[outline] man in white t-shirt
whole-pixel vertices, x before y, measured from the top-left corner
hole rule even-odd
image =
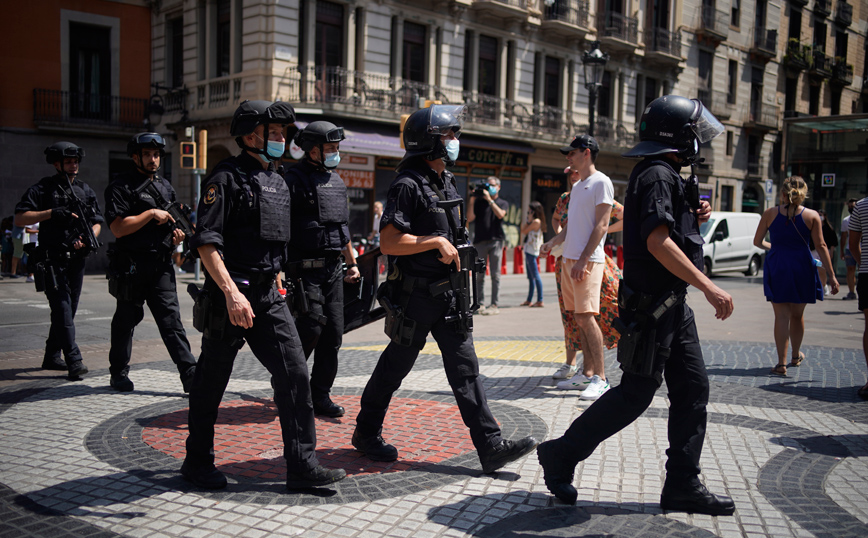
[[[855,204],[855,208],[850,210],[849,233],[848,242],[850,251],[858,267],[858,276],[856,287],[858,298],[858,308],[863,312],[865,320],[865,327],[863,333],[863,353],[868,363],[868,264],[862,264],[862,255],[868,251],[868,198],[864,198]],[[868,401],[868,383],[858,390],[858,397]]]
[[[561,286],[565,309],[574,313],[581,337],[583,356],[583,371],[563,384],[568,388],[582,390],[581,400],[596,400],[609,389],[604,370],[602,332],[595,318],[600,312],[600,294],[605,262],[604,243],[614,199],[614,191],[612,183],[608,176],[596,170],[594,165],[599,149],[597,141],[589,135],[581,135],[559,150],[565,155],[571,170],[579,174],[580,179],[571,189],[567,228],[542,247],[541,253],[548,253],[553,246],[563,241],[563,276]]]

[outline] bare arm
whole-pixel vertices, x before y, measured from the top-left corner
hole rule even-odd
[[[353,249],[351,243],[347,243],[341,252],[345,260],[348,265],[354,265],[358,263],[353,253]],[[354,282],[358,281],[361,275],[357,266],[349,268],[345,277],[344,278],[345,282]]]
[[[469,202],[467,206],[467,222],[470,223],[474,221],[476,217],[474,210],[475,200],[475,196],[471,196],[469,199]]]
[[[755,233],[754,241],[754,245],[759,248],[766,250],[770,250],[771,244],[764,239],[769,227],[768,221],[768,211],[762,215],[762,216]]]
[[[817,212],[812,210],[804,210],[803,219],[806,213],[811,227],[811,232],[813,241],[818,254],[825,270],[831,279],[832,295],[837,294],[839,288],[839,284],[832,268],[831,258],[822,233],[822,222]]]
[[[541,225],[540,219],[534,219],[528,223],[527,222],[521,226],[520,233],[521,235],[525,235],[531,231],[535,231],[540,229]]]
[[[672,240],[669,236],[669,228],[663,224],[653,230],[646,241],[649,252],[672,274],[697,288],[705,294],[706,300],[716,309],[716,317],[722,320],[726,319],[732,314],[734,306],[730,295],[715,285],[698,269],[694,265]]]
[[[47,210],[33,211],[26,211],[15,214],[14,225],[23,227],[47,220],[51,218],[52,209]]]
[[[607,233],[614,233],[619,232],[623,230],[623,205],[615,201],[615,205],[611,212],[610,218],[610,222]],[[613,218],[616,222],[612,223]]]
[[[445,264],[456,263],[456,267],[460,270],[460,263],[457,250],[445,237],[431,235],[427,236],[417,236],[401,231],[392,224],[388,224],[380,233],[380,246],[382,253],[395,256],[410,255],[437,249],[440,254],[439,260]]]
[[[226,299],[226,304],[230,320],[233,325],[249,328],[253,325],[254,314],[248,300],[238,289],[235,283],[231,278],[219,253],[214,245],[208,244],[198,248],[198,252],[207,272],[223,292]]]
[[[841,231],[840,243],[843,247],[841,250],[840,256],[843,261],[845,258],[845,250],[849,248],[852,254],[852,248],[849,247],[848,231]]]
[[[163,224],[169,221],[174,223],[174,220],[168,212],[154,208],[139,214],[125,217],[116,217],[110,224],[110,228],[113,234],[119,238],[137,232],[151,220],[156,220],[158,224]]]

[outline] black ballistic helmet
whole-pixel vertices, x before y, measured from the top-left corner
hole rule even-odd
[[[230,134],[238,138],[251,133],[260,125],[277,124],[285,125],[294,123],[296,118],[294,108],[289,104],[281,101],[275,102],[260,100],[251,101],[245,100],[239,106],[234,113],[230,128]]]
[[[674,153],[687,158],[697,155],[699,144],[706,143],[723,132],[724,128],[714,115],[698,100],[674,95],[668,95],[656,99],[647,106],[640,120],[639,131],[640,142],[632,149],[622,155],[626,157],[640,157]]]
[[[295,143],[306,153],[309,153],[313,148],[322,146],[327,143],[338,143],[345,139],[343,128],[326,121],[313,121],[304,128],[298,131],[294,138]]]
[[[131,157],[134,155],[140,155],[141,150],[148,148],[158,149],[160,153],[161,158],[165,156],[165,141],[162,136],[157,133],[151,132],[143,132],[132,137],[128,143],[127,148],[127,155]]]
[[[63,158],[72,157],[77,158],[80,162],[86,153],[81,147],[69,142],[58,142],[48,147],[43,151],[46,156],[46,160],[49,164],[53,164],[56,162],[62,162]]]
[[[451,131],[458,137],[461,129],[461,121],[465,111],[465,105],[431,105],[430,107],[421,109],[411,114],[404,125],[403,140],[406,153],[398,167],[398,172],[404,167],[407,161],[414,157],[423,156],[427,160],[433,160],[447,157],[446,149],[439,137]]]

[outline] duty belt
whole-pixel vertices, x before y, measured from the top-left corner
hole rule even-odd
[[[428,291],[432,296],[436,296],[452,289],[451,282],[449,277],[439,279],[410,276],[405,274],[402,279],[402,287],[404,292],[408,294],[414,289],[420,289]]]
[[[287,268],[298,270],[321,269],[329,266],[338,260],[340,254],[337,253],[333,256],[329,256],[322,258],[304,259],[296,261],[290,262],[287,264]]]

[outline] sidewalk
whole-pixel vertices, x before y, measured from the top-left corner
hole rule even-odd
[[[287,492],[283,487],[282,446],[268,376],[246,347],[239,354],[218,421],[218,464],[229,477],[230,487],[217,493],[197,489],[178,477],[186,433],[186,402],[175,369],[147,316],[138,332],[132,373],[136,392],[116,393],[107,386],[108,319],[93,302],[106,283],[90,276],[78,321],[89,373],[84,381],[72,383],[52,372],[38,371],[47,311],[39,311],[38,295],[15,296],[17,286],[3,287],[4,308],[16,308],[15,319],[34,319],[0,342],[0,486],[0,536],[258,537],[262,536],[347,537],[531,536],[854,537],[868,534],[868,403],[856,399],[855,390],[867,380],[861,345],[862,316],[854,302],[833,298],[808,310],[804,364],[782,379],[765,375],[774,362],[770,306],[763,300],[761,283],[740,277],[715,280],[735,297],[736,312],[731,321],[716,321],[701,294],[691,289],[689,303],[694,307],[712,387],[702,477],[712,491],[734,497],[737,514],[719,518],[660,512],[658,501],[664,475],[667,406],[665,385],[642,418],[606,442],[576,470],[579,503],[574,507],[561,504],[548,495],[534,454],[492,475],[484,475],[447,383],[436,344],[430,341],[392,403],[383,436],[399,448],[400,461],[380,465],[364,458],[349,445],[361,392],[386,341],[380,322],[346,335],[333,399],[348,409],[342,419],[317,419],[318,453],[324,466],[347,468],[348,479],[317,492]],[[520,308],[528,285],[524,275],[503,276],[499,316],[476,316],[474,336],[490,405],[507,438],[534,435],[540,440],[561,434],[588,405],[571,392],[555,390],[551,374],[563,359],[563,338],[552,275],[544,273],[545,309]],[[614,349],[606,354],[607,373],[614,385],[619,378]],[[200,340],[187,319],[183,320],[197,353]],[[189,300],[182,295],[182,313],[189,319]],[[179,288],[191,277],[181,276]]]

